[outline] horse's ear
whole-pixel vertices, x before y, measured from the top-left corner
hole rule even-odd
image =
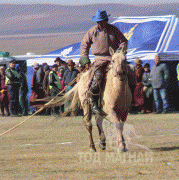
[[[112,57],[114,53],[115,53],[113,48],[110,46],[109,48],[109,52]]]
[[[128,43],[124,42],[120,44],[121,50],[126,56],[127,53],[127,44]]]

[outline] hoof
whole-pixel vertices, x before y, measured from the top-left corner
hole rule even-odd
[[[95,146],[90,146],[90,151],[92,152],[96,152],[96,150]]]
[[[125,147],[124,147],[120,149],[118,149],[118,152],[123,153],[128,151],[129,150]]]
[[[106,148],[106,143],[101,143],[100,141],[99,146],[101,150],[105,150]]]

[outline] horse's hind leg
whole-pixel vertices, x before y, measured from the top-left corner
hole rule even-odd
[[[103,150],[107,149],[106,148],[106,139],[103,129],[102,125],[103,119],[103,117],[101,115],[97,114],[96,113],[95,120],[96,118],[96,123],[98,128],[100,140],[99,147]]]
[[[91,120],[92,116],[92,112],[90,102],[85,102],[85,104],[83,106],[84,116],[84,120],[86,124],[86,128],[89,134],[90,142],[90,147],[92,151],[96,152],[96,150],[92,135],[92,124]]]

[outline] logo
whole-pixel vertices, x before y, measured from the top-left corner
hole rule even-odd
[[[128,41],[130,39],[134,32],[133,33],[134,29],[139,25],[137,23],[135,26],[130,29],[128,33],[124,33],[124,35]]]

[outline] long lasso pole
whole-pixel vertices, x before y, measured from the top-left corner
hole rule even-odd
[[[38,110],[33,114],[23,121],[15,126],[4,132],[0,134],[0,137],[4,135],[18,127],[27,121],[34,116],[40,112],[48,105],[57,98],[57,96],[61,95],[67,88],[67,87],[60,92],[53,98],[47,103]],[[77,78],[77,77],[69,83],[68,86],[70,86],[75,83],[75,82]],[[84,69],[80,74],[84,72],[86,70]]]

